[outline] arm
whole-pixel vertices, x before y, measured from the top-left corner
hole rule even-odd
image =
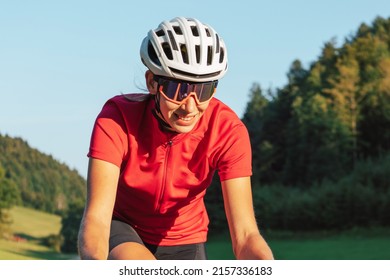
[[[253,208],[252,195],[251,188],[250,177],[244,177],[222,181],[222,189],[223,193],[225,210],[229,226],[232,242],[233,250],[237,259],[261,259],[265,260],[273,259],[273,255],[271,250],[266,242],[261,235],[258,229]]]
[[[119,176],[119,167],[108,162],[91,158],[89,162],[87,185],[87,200],[82,221],[81,223],[78,242],[80,258],[83,259],[107,259],[108,255],[108,247],[110,228],[112,218],[112,214],[116,196],[117,185]]]

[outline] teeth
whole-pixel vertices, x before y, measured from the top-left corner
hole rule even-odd
[[[186,121],[189,121],[194,118],[194,116],[190,117],[183,117],[179,116],[179,119]]]

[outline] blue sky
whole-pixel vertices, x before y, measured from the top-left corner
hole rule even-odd
[[[229,72],[220,82],[216,96],[232,108],[241,117],[245,110],[251,86],[255,82],[260,84],[263,89],[281,87],[286,84],[286,73],[294,59],[300,59],[306,67],[318,57],[324,44],[333,38],[341,45],[346,37],[354,33],[361,23],[371,24],[376,16],[390,17],[390,0],[370,0],[284,1],[280,0],[226,1],[208,0],[186,1],[132,1],[128,0],[98,1],[70,0],[66,1],[42,0],[29,1],[15,0],[0,0],[0,133],[23,138],[32,147],[52,156],[72,168],[76,168],[82,176],[86,177],[88,144],[93,123],[102,106],[107,99],[120,93],[139,92],[144,83],[144,68],[139,58],[139,47],[148,30],[156,27],[162,21],[178,16],[194,17],[213,26],[225,41],[228,50]]]

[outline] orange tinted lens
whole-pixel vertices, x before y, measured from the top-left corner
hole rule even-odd
[[[213,95],[217,87],[218,81],[215,81],[203,83],[190,83],[171,80],[166,79],[162,78],[158,78],[158,82],[160,86],[160,90],[164,94],[166,98],[170,99],[172,101],[180,102],[186,98],[193,92],[195,93],[198,100],[198,102],[205,102],[209,100]]]

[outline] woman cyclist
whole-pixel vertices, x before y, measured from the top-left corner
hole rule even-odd
[[[106,102],[97,118],[93,129],[89,151],[88,190],[87,200],[79,235],[79,252],[81,259],[206,259],[205,246],[209,222],[203,198],[216,170],[220,178],[224,202],[234,253],[237,259],[273,259],[272,252],[260,233],[257,226],[253,209],[250,178],[251,174],[251,152],[247,129],[233,111],[214,97],[218,82],[227,72],[227,54],[225,44],[213,28],[194,19],[179,17],[161,23],[157,29],[151,30],[141,44],[140,55],[142,61],[148,69],[144,75],[149,94],[130,94],[116,96]]]

